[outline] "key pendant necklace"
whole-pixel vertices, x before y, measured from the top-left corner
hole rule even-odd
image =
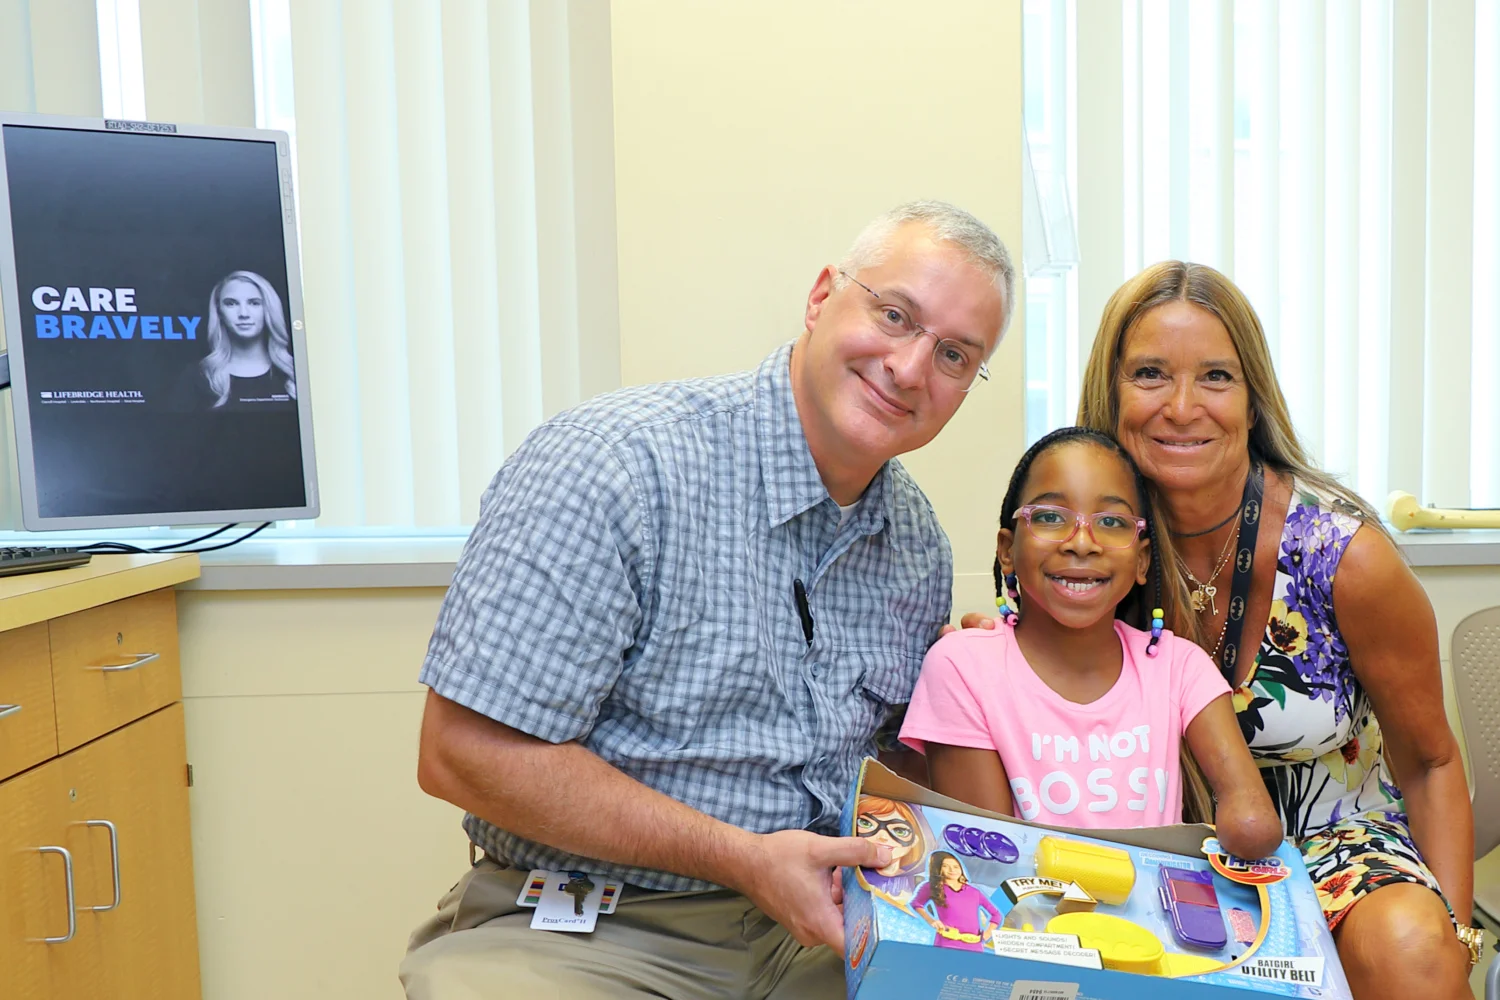
[[[1217,611],[1215,599],[1218,589],[1214,583],[1226,565],[1235,540],[1239,534],[1238,524],[1227,540],[1208,581],[1200,581],[1189,568],[1187,575],[1194,587],[1190,594],[1190,600],[1194,611],[1199,613],[1210,610],[1213,615],[1217,615]]]

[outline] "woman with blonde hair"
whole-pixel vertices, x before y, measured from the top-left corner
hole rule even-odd
[[[1078,423],[1117,436],[1159,496],[1167,529],[1158,535],[1180,597],[1171,629],[1208,649],[1231,685],[1240,726],[1290,838],[1302,849],[1355,997],[1468,997],[1467,972],[1478,957],[1478,932],[1468,927],[1472,898],[1472,815],[1463,766],[1444,712],[1436,624],[1430,602],[1375,513],[1362,499],[1312,463],[1292,424],[1260,322],[1245,296],[1224,275],[1204,265],[1170,261],[1152,266],[1121,286],[1106,306],[1085,372]]]
[[[287,403],[296,399],[295,373],[290,338],[280,296],[264,277],[252,271],[236,270],[223,277],[211,291],[206,329],[208,353],[189,374],[192,393],[199,405],[218,408]]]

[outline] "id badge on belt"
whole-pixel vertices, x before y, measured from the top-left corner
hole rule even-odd
[[[532,870],[517,899],[518,906],[536,908],[531,923],[531,928],[574,933],[589,933],[593,931],[599,915],[613,913],[622,889],[622,883],[575,871],[552,871]]]

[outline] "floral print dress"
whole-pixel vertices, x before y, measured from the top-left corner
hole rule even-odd
[[[1333,584],[1342,556],[1362,522],[1341,510],[1339,502],[1322,498],[1293,483],[1293,497],[1281,536],[1271,615],[1250,678],[1233,695],[1241,729],[1290,838],[1300,846],[1331,930],[1361,897],[1385,884],[1416,881],[1442,893],[1412,840],[1399,791],[1384,762],[1380,729],[1368,696],[1354,674],[1334,613]]]

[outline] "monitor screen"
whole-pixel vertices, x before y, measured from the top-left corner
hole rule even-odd
[[[27,529],[204,523],[315,517],[318,507],[287,139],[285,133],[3,115],[0,119],[0,273],[11,362],[23,523]]]

